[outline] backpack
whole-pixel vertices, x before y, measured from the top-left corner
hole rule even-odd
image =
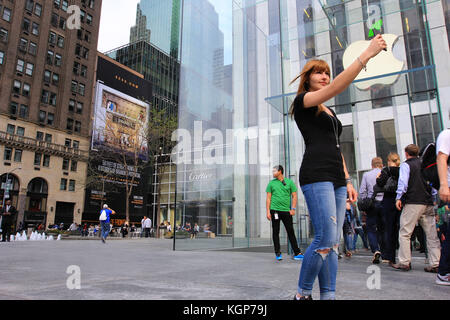
[[[426,183],[436,190],[439,190],[440,184],[437,166],[437,160],[436,143],[433,142],[428,144],[425,148],[423,148],[419,154],[419,157],[422,163],[421,166],[422,175]],[[450,160],[450,159],[446,162],[449,163]]]
[[[104,208],[101,212],[101,214],[99,218],[100,221],[105,221],[107,220],[107,216],[106,211]]]
[[[385,184],[383,188],[385,192],[392,193],[396,193],[398,185],[398,179],[397,179],[391,174],[390,169],[391,168],[387,167],[389,173],[389,177]]]

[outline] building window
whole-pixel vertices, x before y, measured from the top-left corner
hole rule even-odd
[[[390,152],[397,152],[397,147],[395,125],[394,120],[388,120],[384,121],[374,122],[375,133],[376,147],[377,155],[383,159],[384,162],[387,157]]]
[[[63,159],[63,161],[62,170],[67,171],[69,170],[69,159]]]
[[[29,32],[31,24],[30,20],[26,18],[23,18],[22,26],[22,30],[26,32]]]
[[[11,9],[5,7],[3,13],[3,17],[2,15],[3,20],[10,22],[11,18]]]
[[[86,78],[87,76],[87,66],[82,65],[81,68],[80,76],[81,74],[81,76]]]
[[[71,170],[72,172],[76,172],[77,170],[77,161],[72,160],[71,165]]]
[[[66,28],[66,20],[60,17],[59,26],[62,30],[65,30]]]
[[[3,65],[4,61],[4,59],[5,55],[3,51],[0,51],[0,65]]]
[[[59,74],[55,73],[53,73],[52,80],[52,84],[56,86],[60,85],[59,84]]]
[[[71,90],[73,93],[77,93],[78,87],[78,82],[76,81],[72,81],[71,84]]]
[[[54,32],[50,32],[49,37],[49,44],[51,45],[55,45],[56,43],[56,34]]]
[[[47,104],[48,104],[50,95],[49,91],[45,90],[42,90],[41,101],[42,103]]]
[[[15,126],[11,124],[8,124],[7,127],[7,133],[13,135],[15,134]]]
[[[12,155],[12,149],[7,147],[5,147],[4,152],[4,160],[7,161],[11,161]]]
[[[75,190],[75,180],[70,180],[69,183],[69,189],[67,189],[71,192],[74,192]]]
[[[77,106],[76,113],[78,114],[82,114],[83,108],[83,103],[77,102]]]
[[[34,161],[34,165],[36,166],[40,166],[41,164],[42,156],[43,155],[39,153],[35,153]]]
[[[62,178],[61,181],[60,186],[60,190],[64,191],[67,190],[67,179]]]
[[[35,15],[39,16],[40,17],[42,13],[42,6],[40,4],[36,3],[35,8],[35,12],[34,10]]]
[[[44,155],[43,158],[43,166],[45,167],[49,167],[50,165],[50,155]]]
[[[51,71],[47,70],[45,70],[44,73],[44,79],[43,77],[44,83],[50,83],[51,77]]]
[[[75,121],[75,127],[74,131],[78,133],[82,132],[81,131],[81,122],[77,121]]]
[[[24,119],[28,118],[28,106],[26,105],[21,104],[19,111],[19,117],[24,118]]]
[[[48,113],[47,118],[47,124],[52,126],[54,123],[54,114],[52,113]]]
[[[50,134],[45,134],[45,142],[50,143],[52,142],[52,135]]]
[[[38,24],[34,22],[32,24],[32,34],[38,36],[39,34],[39,24]]]
[[[52,13],[51,20],[51,25],[56,28],[57,28],[58,24],[58,20],[59,16],[55,13]]]
[[[73,142],[73,146],[72,147],[77,150],[78,148],[79,150],[79,141],[74,140]]]
[[[25,70],[26,75],[31,76],[33,75],[34,66],[35,65],[31,63],[27,63],[26,66],[26,72]]]
[[[75,110],[75,106],[76,102],[74,100],[70,99],[69,102],[69,109],[68,107],[69,112],[74,112]]]
[[[17,80],[14,80],[13,85],[13,93],[16,94],[20,94],[21,88],[21,82]]]
[[[33,42],[30,41],[29,49],[28,52],[32,55],[36,55],[37,53],[37,44]]]
[[[57,96],[55,93],[50,93],[50,97],[49,104],[53,106],[56,106]]]
[[[73,72],[76,76],[77,75],[79,74],[80,64],[81,63],[75,62],[74,63],[73,68]]]
[[[65,140],[65,147],[66,147],[70,148],[72,144],[72,140],[67,138]]]
[[[50,65],[54,64],[53,63],[54,56],[54,52],[50,50],[48,50],[46,58],[46,63]]]
[[[14,102],[11,102],[10,105],[10,114],[13,115],[17,115],[18,109],[18,104]]]
[[[25,136],[25,128],[18,126],[16,131],[16,135],[23,137]]]
[[[62,64],[62,56],[58,54],[56,54],[55,57],[55,66],[56,66],[60,67]]]
[[[43,141],[44,134],[43,132],[37,131],[36,138],[36,140],[41,141]],[[45,120],[45,117],[44,118]]]
[[[45,123],[46,117],[46,112],[41,110],[39,112],[39,122],[41,123]],[[39,135],[39,132],[38,133]]]
[[[34,5],[34,1],[32,0],[26,0],[25,6],[25,10],[30,11],[28,12],[32,12],[33,10]]]
[[[58,36],[57,44],[59,46],[57,47],[64,48],[64,37],[60,36]]]
[[[416,144],[421,148],[423,148],[431,142],[435,142],[438,136],[439,136],[440,128],[438,117],[439,116],[435,113],[431,115],[429,114],[417,116],[414,117],[416,136]]]
[[[7,43],[8,41],[8,30],[4,29],[5,28],[0,28],[0,41],[5,42],[3,43]]]
[[[78,93],[83,96],[85,95],[85,85],[80,83],[79,84],[78,89]]]
[[[67,13],[68,7],[68,2],[67,0],[63,0],[62,3],[61,10],[66,11]]]
[[[66,129],[69,130],[73,131],[71,130],[73,130],[74,120],[69,118],[68,117],[67,122]]]
[[[22,73],[24,70],[25,62],[23,60],[19,59],[17,60],[16,71],[17,71]]]
[[[14,161],[17,162],[21,162],[22,158],[23,151],[19,149],[15,149],[14,157]]]
[[[28,40],[23,38],[20,38],[19,43],[18,50],[24,53],[28,52],[27,51],[28,43]]]

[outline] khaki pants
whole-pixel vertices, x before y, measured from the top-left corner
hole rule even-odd
[[[399,243],[400,245],[398,256],[399,262],[402,265],[407,266],[411,261],[411,236],[418,221],[425,232],[430,267],[435,267],[439,266],[440,254],[440,243],[437,234],[434,209],[433,206],[410,204],[406,204],[400,217]]]

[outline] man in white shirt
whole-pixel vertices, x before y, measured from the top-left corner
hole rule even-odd
[[[450,167],[448,163],[450,152],[450,130],[445,130],[439,135],[436,146],[437,158],[437,165],[440,183],[439,198],[445,203],[450,204]],[[436,280],[436,284],[450,286],[450,225],[448,219],[444,224],[446,228],[445,235],[445,239],[442,244],[441,249],[441,255],[438,272]]]
[[[145,236],[147,239],[150,235],[150,231],[152,226],[152,222],[151,219],[145,216],[144,217],[143,227],[145,231]]]

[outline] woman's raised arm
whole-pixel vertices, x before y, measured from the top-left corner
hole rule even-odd
[[[341,73],[327,86],[317,91],[307,93],[304,97],[304,107],[310,107],[319,105],[329,100],[344,91],[354,80],[372,57],[376,56],[380,52],[387,47],[386,43],[383,39],[381,35],[377,35],[371,42],[368,48],[362,53],[360,57],[353,62],[350,66]]]

